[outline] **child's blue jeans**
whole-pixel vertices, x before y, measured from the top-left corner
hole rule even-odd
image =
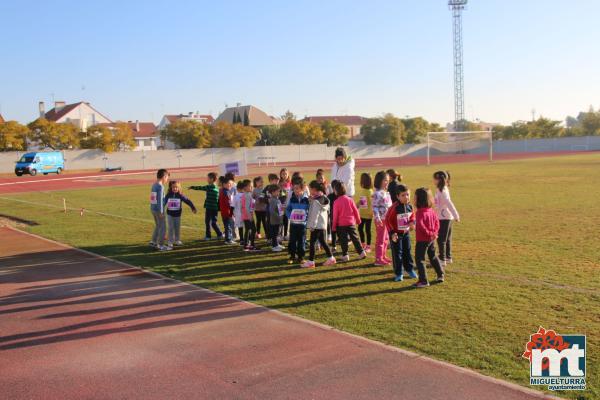
[[[398,240],[395,242],[390,239],[390,246],[391,249],[394,272],[396,276],[402,275],[404,271],[409,272],[415,270],[415,264],[411,252],[410,233],[405,233],[403,234],[398,234]],[[394,233],[390,232],[390,238],[391,238]]]

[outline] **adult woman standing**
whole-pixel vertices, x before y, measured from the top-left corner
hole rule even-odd
[[[342,147],[338,147],[335,151],[335,163],[332,168],[331,180],[337,180],[345,184],[346,190],[348,196],[352,197],[355,193],[354,179],[355,171],[355,160],[351,156],[347,156],[346,152]]]

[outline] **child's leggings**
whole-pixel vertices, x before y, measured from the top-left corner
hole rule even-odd
[[[364,218],[366,219],[361,219],[361,222],[358,227],[359,234],[361,242],[362,243],[370,246],[371,244],[371,227],[372,219],[368,219]],[[365,233],[366,235],[366,242],[365,239]]]
[[[255,242],[256,230],[256,226],[253,220],[244,220],[244,241],[246,246],[250,245],[254,246]]]
[[[180,226],[181,218],[179,217],[169,216],[167,217],[168,229],[168,242],[171,244],[180,241]]]
[[[267,223],[267,212],[265,211],[255,211],[256,221],[256,231],[259,235],[261,230],[261,226],[262,224],[264,230],[267,237],[269,236],[269,231]]]
[[[416,242],[415,254],[416,264],[418,272],[418,281],[424,283],[428,282],[427,274],[424,262],[425,260],[425,255],[427,255],[430,261],[430,262],[436,273],[438,278],[444,276],[444,270],[436,254],[435,247],[435,242],[434,241],[430,242]]]
[[[364,250],[357,234],[356,228],[353,224],[352,226],[338,226],[336,230],[339,236],[342,251],[342,255],[344,256],[348,255],[349,241],[352,241],[357,253],[361,254]]]
[[[389,235],[384,223],[380,224],[376,224],[376,240],[375,255],[375,259],[377,263],[382,263],[382,264],[386,263],[386,255],[389,242]]]
[[[452,259],[451,252],[452,230],[452,220],[440,220],[440,226],[437,239],[439,259],[442,261],[450,260]]]
[[[315,252],[316,242],[318,241],[326,253],[327,257],[332,257],[332,253],[330,248],[326,240],[325,234],[325,230],[320,229],[316,229],[311,231],[309,249],[309,260],[314,261],[315,256]]]

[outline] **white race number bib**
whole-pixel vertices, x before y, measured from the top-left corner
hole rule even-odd
[[[169,198],[167,202],[167,209],[171,211],[177,211],[181,209],[181,199],[177,198]]]

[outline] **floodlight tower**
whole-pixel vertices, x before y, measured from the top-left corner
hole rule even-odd
[[[456,131],[461,131],[463,128],[465,118],[464,111],[464,83],[463,60],[462,27],[462,12],[467,4],[467,0],[448,0],[448,6],[452,12],[453,24],[453,46],[454,68],[454,86],[455,116],[454,127]]]

